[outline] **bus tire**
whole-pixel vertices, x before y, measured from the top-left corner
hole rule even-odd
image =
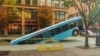
[[[79,31],[77,30],[73,30],[72,35],[75,36],[79,35]]]

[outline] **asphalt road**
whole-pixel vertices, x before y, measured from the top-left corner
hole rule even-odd
[[[85,37],[79,36],[75,37],[71,37],[65,40],[68,42],[65,42],[62,44],[66,46],[67,44],[71,47],[76,46],[84,46],[85,44]],[[96,38],[90,37],[89,36],[88,41],[90,46],[95,47],[96,42]]]
[[[48,43],[51,44],[60,44],[58,43],[63,44],[64,48],[70,47],[83,46],[84,46],[85,40],[85,38],[80,36],[76,36],[78,37],[70,37],[65,40],[61,41],[62,42],[52,43]],[[35,44],[31,45],[2,45],[0,46],[0,50],[8,50],[12,51],[25,50],[32,50],[37,49],[39,45],[45,45],[43,44]],[[89,38],[89,44],[91,47],[95,47],[95,38]]]

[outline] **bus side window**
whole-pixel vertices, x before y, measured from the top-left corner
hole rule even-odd
[[[57,27],[59,28],[55,28],[56,35],[57,34],[58,34],[62,32],[62,31],[61,27]]]
[[[62,26],[62,30],[65,31],[69,29],[67,24]]]
[[[50,36],[50,32],[48,31],[43,33],[42,32],[43,38],[49,38]]]
[[[69,28],[73,28],[76,27],[76,23],[74,22],[69,24]]]
[[[40,34],[34,37],[38,38],[43,38],[43,36],[44,35]]]
[[[20,42],[17,44],[35,44],[36,43],[36,39],[33,37],[31,38],[30,38],[26,40]]]
[[[36,39],[33,37],[31,38],[30,38],[26,40],[27,42],[27,44],[35,44],[36,43]]]
[[[27,44],[27,40],[23,40],[25,41],[22,41],[18,43],[19,45],[23,44]]]
[[[35,36],[37,42],[39,42],[43,40],[44,38],[42,34],[38,34],[40,35]]]
[[[55,35],[55,30],[53,29],[54,30],[50,30],[50,35],[51,37]]]

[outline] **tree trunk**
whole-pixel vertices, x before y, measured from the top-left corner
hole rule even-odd
[[[7,27],[4,27],[4,36],[8,36],[8,31]]]
[[[88,37],[85,37],[85,48],[88,49],[89,48]]]
[[[86,31],[85,42],[85,46],[84,46],[87,50],[89,48],[88,37],[88,28],[89,27],[85,26],[86,27]]]
[[[84,19],[85,29],[86,34],[85,37],[85,44],[84,48],[88,49],[89,48],[88,37],[88,27],[87,20],[85,14],[82,15],[84,15]]]

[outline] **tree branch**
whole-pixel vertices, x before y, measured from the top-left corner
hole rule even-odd
[[[93,18],[89,21],[88,26],[88,28],[91,24],[92,22],[93,24],[93,20],[97,20],[96,19],[99,15],[99,13],[100,11],[97,11]]]

